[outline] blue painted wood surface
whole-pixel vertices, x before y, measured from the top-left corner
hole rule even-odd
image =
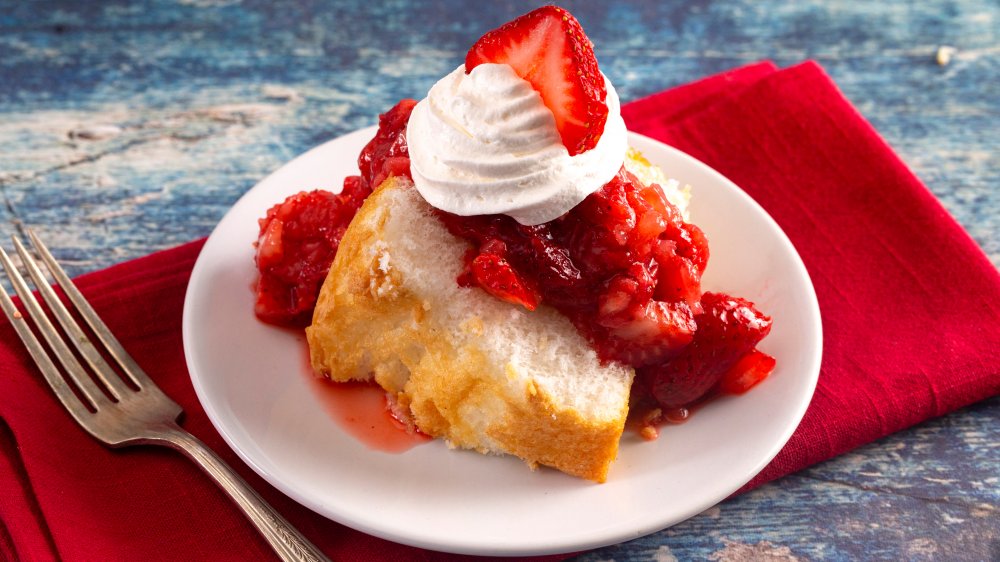
[[[81,273],[206,235],[232,203],[262,177],[296,155],[325,140],[367,125],[400,97],[421,97],[435,80],[459,64],[466,49],[482,32],[535,6],[529,2],[490,2],[471,8],[461,1],[418,2],[193,0],[100,3],[0,0],[0,236],[16,233],[25,223],[37,227],[72,273]],[[742,64],[768,58],[785,67],[810,57],[821,62],[845,92],[996,263],[1000,266],[1000,5],[991,0],[936,2],[761,2],[566,2],[595,42],[602,66],[625,101]],[[1000,554],[1000,401],[996,398],[883,440],[728,501],[668,530],[581,556],[581,560],[999,560]]]

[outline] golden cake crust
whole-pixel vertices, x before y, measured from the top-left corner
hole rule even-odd
[[[582,478],[603,483],[616,456],[627,412],[631,368],[622,379],[624,400],[610,415],[596,416],[562,403],[514,362],[498,363],[483,335],[483,319],[473,312],[457,324],[448,324],[453,317],[441,312],[442,304],[412,279],[421,272],[403,270],[393,258],[394,246],[400,242],[385,231],[391,212],[411,212],[400,208],[396,191],[413,189],[409,180],[391,177],[375,190],[361,208],[344,237],[320,295],[311,326],[306,330],[313,370],[336,381],[375,379],[410,414],[415,425],[426,434],[447,440],[450,445],[490,453],[508,453],[524,459],[530,466],[545,465]],[[477,291],[493,301],[490,306],[515,307],[490,297],[477,288],[467,288],[465,296]],[[454,237],[458,255],[463,254],[468,243]]]

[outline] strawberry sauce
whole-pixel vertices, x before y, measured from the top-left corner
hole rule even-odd
[[[392,414],[384,391],[375,383],[350,382],[340,383],[317,377],[310,373],[311,385],[323,404],[326,411],[341,428],[371,449],[392,453],[400,453],[429,441],[430,437],[423,433],[409,428]]]
[[[300,337],[301,345],[301,374],[307,379],[310,390],[314,393],[331,419],[346,432],[370,449],[390,453],[400,453],[431,440],[429,436],[401,420],[392,411],[385,391],[374,382],[335,382],[317,375],[312,368],[309,349],[304,338]]]

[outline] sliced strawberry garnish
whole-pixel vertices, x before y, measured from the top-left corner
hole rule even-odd
[[[518,76],[528,81],[541,96],[543,103],[552,111],[560,136],[570,155],[576,155],[594,147],[603,133],[608,114],[605,80],[599,71],[593,47],[576,18],[563,9],[555,6],[544,6],[520,17],[486,34],[475,43],[466,56],[465,67],[467,73],[482,63],[508,64]]]
[[[649,384],[651,392],[661,406],[667,408],[684,406],[703,398],[737,362],[751,351],[770,331],[771,319],[757,310],[751,302],[724,294],[707,292],[701,298],[703,312],[695,317],[697,328],[693,340],[679,355],[665,363],[639,370],[639,376]]]

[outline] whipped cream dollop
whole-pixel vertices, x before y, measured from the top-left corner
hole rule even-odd
[[[468,75],[462,65],[433,85],[426,98],[413,108],[406,133],[413,179],[418,191],[431,206],[458,215],[506,214],[525,225],[541,224],[561,216],[613,178],[621,167],[628,147],[626,128],[620,114],[620,103],[616,92],[606,77],[608,116],[603,133],[595,147],[572,157],[561,140],[553,115],[529,82],[516,75],[510,65],[487,63],[476,66]]]

